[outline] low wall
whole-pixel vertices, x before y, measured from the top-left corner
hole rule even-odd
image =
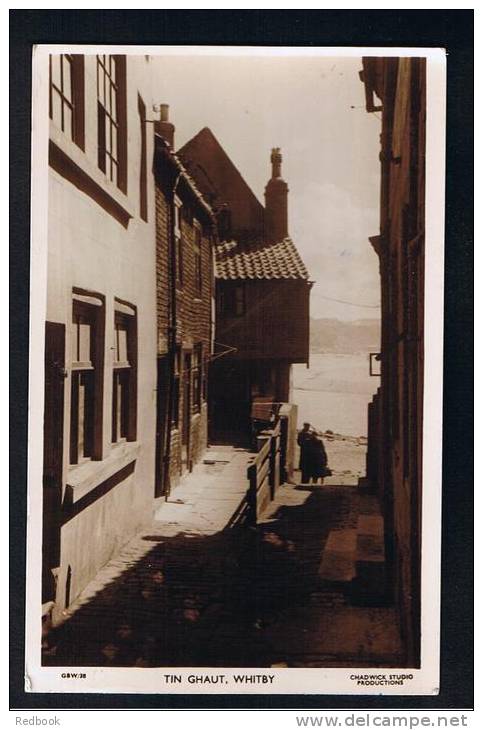
[[[285,453],[284,478],[282,481],[286,480],[288,481],[292,480],[294,471],[296,467],[297,426],[298,412],[298,405],[288,403],[282,405],[279,411],[279,416],[285,423],[282,427],[282,449]]]

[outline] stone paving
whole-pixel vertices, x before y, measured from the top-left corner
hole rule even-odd
[[[270,644],[273,660],[297,667],[360,666],[402,666],[403,660],[396,613],[381,585],[384,580],[384,562],[380,560],[380,540],[375,536],[379,549],[368,555],[362,529],[367,530],[365,517],[374,517],[372,525],[377,522],[377,504],[371,496],[363,494],[356,486],[332,484],[315,487],[292,485],[279,491],[259,527],[261,534],[277,545],[281,553],[280,560],[284,563],[283,553],[290,552],[295,556],[294,573],[289,578],[292,592],[271,611],[264,637]],[[365,575],[361,586],[359,573],[369,560],[372,568],[369,584]],[[378,585],[373,583],[374,568]]]
[[[43,655],[43,664],[58,666],[223,666],[230,667],[311,666],[396,666],[402,662],[395,612],[389,605],[354,605],[353,587],[362,548],[366,549],[362,559],[380,561],[377,542],[377,506],[355,486],[355,474],[340,481],[343,470],[335,468],[333,477],[322,487],[291,484],[281,486],[256,530],[245,527],[227,527],[246,489],[246,466],[251,456],[243,450],[215,448],[207,453],[207,463],[199,465],[157,511],[155,522],[130,542],[117,558],[108,564],[66,613],[65,622],[49,634]],[[339,467],[330,444],[326,444],[331,465]],[[338,543],[337,534],[346,536]]]

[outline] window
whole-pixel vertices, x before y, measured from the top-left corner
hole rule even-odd
[[[98,166],[112,182],[125,192],[127,191],[127,130],[126,107],[126,63],[125,56],[103,55],[97,55],[97,115],[98,137]]]
[[[112,442],[116,443],[122,440],[132,441],[136,440],[137,378],[136,368],[137,360],[137,353],[136,310],[132,305],[116,300],[115,304],[114,327],[114,353],[113,376],[112,411]]]
[[[138,94],[138,111],[140,123],[140,136],[141,140],[140,153],[139,189],[140,201],[140,216],[144,221],[148,221],[147,179],[147,148],[146,125],[146,108],[142,99]]]
[[[245,312],[245,290],[243,285],[237,285],[234,289],[234,316],[242,316]]]
[[[80,300],[74,297],[71,337],[72,346],[71,363],[71,402],[70,435],[70,464],[77,464],[87,459],[101,459],[102,438],[102,326],[104,309],[100,302],[95,304],[86,302],[87,296]],[[96,301],[91,296],[90,301]]]
[[[202,244],[202,229],[196,221],[194,224],[194,242],[193,246],[194,250],[195,278],[195,286],[198,293],[202,294],[202,252],[201,248]]]
[[[49,116],[58,127],[72,140],[84,150],[84,57],[80,55],[65,54],[49,55]]]
[[[175,198],[175,217],[174,226],[175,248],[176,281],[176,288],[182,288],[183,284],[184,272],[183,251],[182,230],[182,202],[177,198]]]
[[[244,315],[246,307],[245,298],[245,289],[243,284],[225,283],[220,288],[218,298],[218,308],[220,316],[231,317],[239,317]]]
[[[181,347],[177,345],[175,352],[174,361],[173,384],[173,388],[171,408],[171,423],[172,427],[177,428],[179,425],[179,412],[180,390],[181,353]]]
[[[226,240],[230,237],[231,233],[231,212],[227,204],[225,202],[221,207],[217,214],[217,219],[218,231],[220,240]]]
[[[202,397],[203,362],[203,347],[202,343],[198,343],[193,349],[192,366],[192,371],[193,375],[192,379],[193,397],[193,407],[195,412],[199,412],[201,407]]]

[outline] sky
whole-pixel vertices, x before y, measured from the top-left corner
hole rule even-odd
[[[289,231],[315,283],[311,296],[311,317],[353,320],[379,317],[379,285],[378,260],[367,238],[379,232],[379,151],[380,117],[365,111],[364,87],[358,75],[362,65],[360,58],[259,56],[177,56],[158,56],[151,60],[155,69],[153,98],[170,105],[170,119],[176,127],[175,146],[179,148],[205,126],[210,128],[260,201],[264,203],[264,188],[270,176],[270,153],[272,147],[280,147],[283,155],[282,175],[289,185]]]

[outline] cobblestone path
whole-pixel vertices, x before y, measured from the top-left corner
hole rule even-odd
[[[116,560],[109,562],[69,611],[68,619],[50,634],[42,657],[45,666],[199,666],[268,667],[272,665],[291,666],[368,666],[382,661],[393,665],[398,651],[394,614],[390,608],[351,606],[347,582],[322,580],[319,570],[328,539],[334,530],[356,530],[362,501],[356,486],[336,485],[312,488],[294,484],[282,486],[257,530],[242,527],[214,530],[199,514],[195,509],[187,513],[184,504],[179,506],[182,519],[176,517],[176,506],[160,514],[160,519],[128,544]],[[206,488],[202,497],[208,505]]]

